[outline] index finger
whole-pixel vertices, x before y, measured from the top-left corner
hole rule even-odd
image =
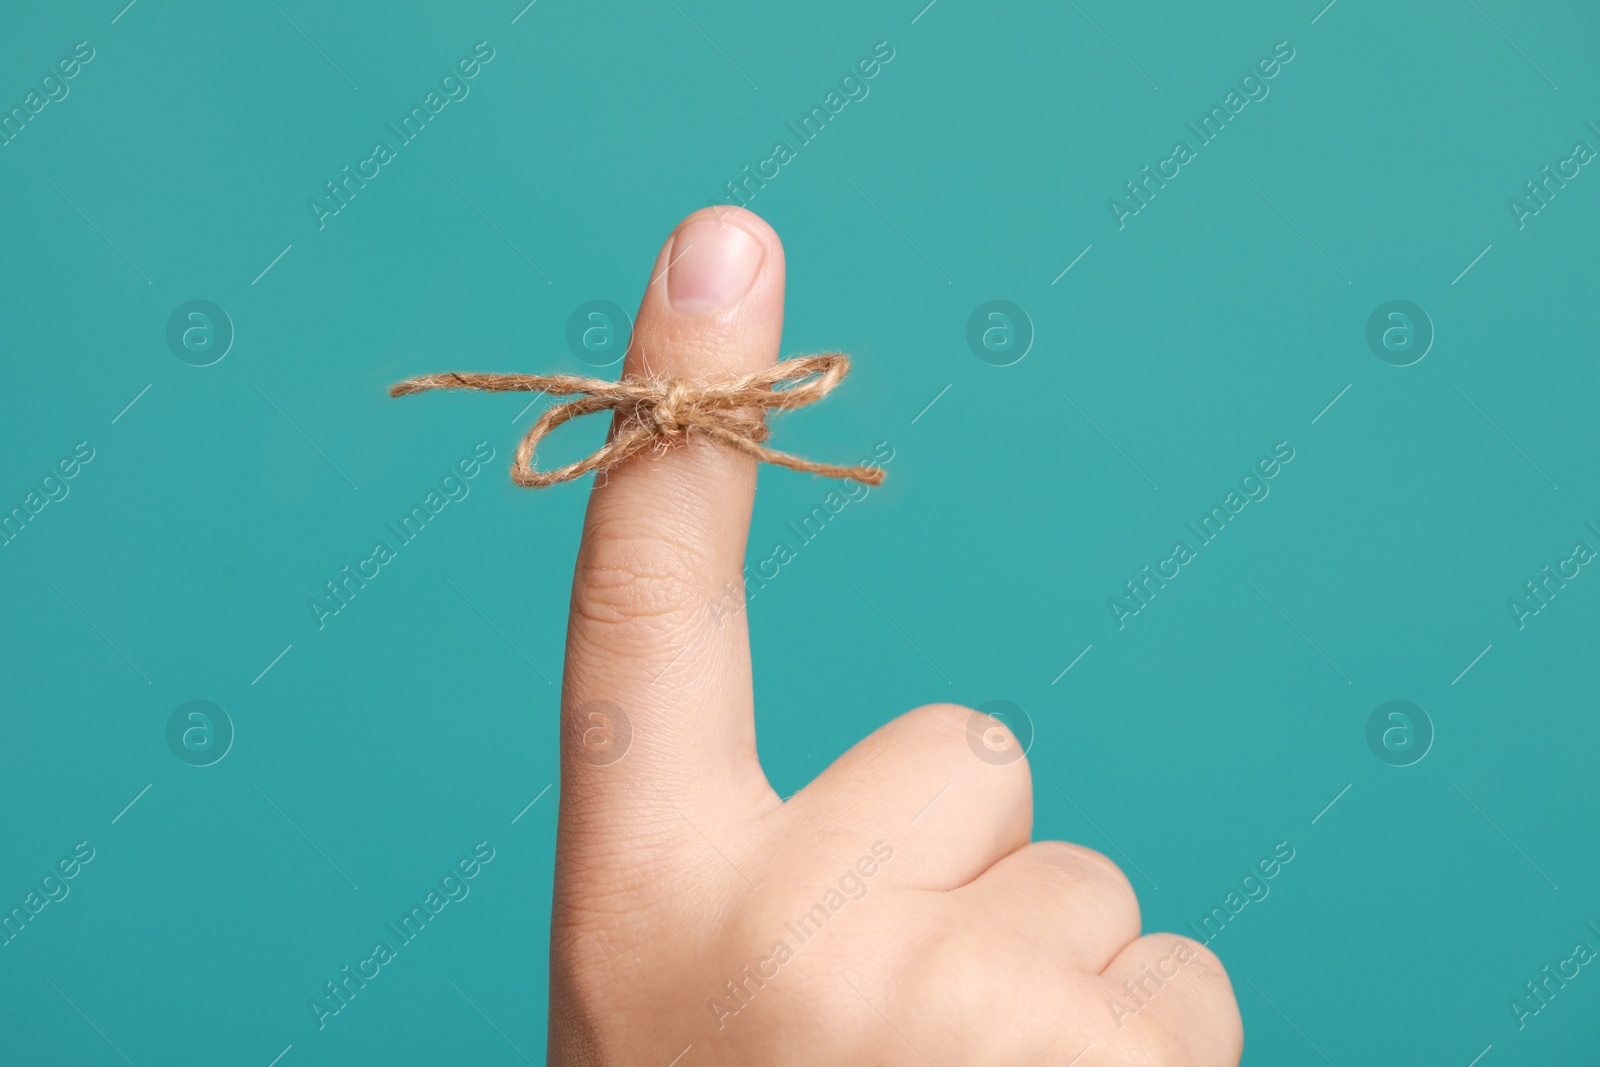
[[[646,451],[597,476],[590,498],[572,592],[563,698],[563,817],[575,812],[590,826],[620,818],[678,817],[662,800],[718,815],[777,803],[756,759],[751,672],[742,570],[756,480],[756,459],[691,434],[685,442],[662,451]],[[771,227],[744,210],[706,209],[682,222],[655,258],[624,365],[624,376],[724,380],[773,365],[780,350],[785,279],[783,249]]]

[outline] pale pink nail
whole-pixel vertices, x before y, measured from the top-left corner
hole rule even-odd
[[[677,232],[673,242],[667,280],[670,302],[675,309],[686,314],[703,314],[728,308],[738,303],[747,292],[763,259],[764,251],[761,244],[743,228],[731,222],[720,222],[710,217],[701,217]]]

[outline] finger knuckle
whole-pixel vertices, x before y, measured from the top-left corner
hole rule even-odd
[[[975,757],[984,764],[1012,771],[1022,779],[1028,776],[1028,761],[1021,742],[1005,723],[979,711],[957,704],[937,703],[921,706],[903,715],[894,725],[894,730],[904,736],[904,743],[916,744],[929,753],[967,760]]]
[[[1211,1062],[1237,1062],[1243,1047],[1243,1024],[1232,988],[1221,960],[1203,944],[1191,938],[1170,932],[1145,935],[1138,943],[1136,955],[1149,958],[1156,973],[1179,990],[1177,997],[1152,998],[1148,1026],[1140,1028],[1140,1039],[1159,1048],[1163,1054],[1181,1057],[1170,1062],[1189,1062],[1202,1052]],[[1205,1020],[1205,1027],[1196,1029],[1194,1020]]]
[[[658,536],[608,536],[584,547],[573,606],[574,615],[601,628],[645,625],[664,632],[678,631],[692,621],[702,608],[699,576],[708,570],[695,551]]]
[[[977,714],[971,709],[961,705],[946,703],[935,703],[917,707],[901,716],[899,724],[905,731],[930,744],[939,744],[962,735],[971,716]]]
[[[1036,875],[1061,896],[1083,900],[1101,913],[1104,920],[1127,932],[1130,937],[1137,934],[1140,920],[1140,907],[1137,894],[1127,876],[1117,864],[1099,852],[1073,843],[1058,841],[1042,841],[1029,846]]]
[[[1148,936],[1167,946],[1169,951],[1181,951],[1192,956],[1193,971],[1198,975],[1210,978],[1220,978],[1227,983],[1227,975],[1225,967],[1220,958],[1204,944],[1192,938],[1178,934],[1162,933]]]
[[[1088,883],[1105,887],[1132,898],[1136,896],[1130,881],[1119,865],[1104,854],[1088,847],[1065,841],[1040,841],[1031,846],[1039,851],[1040,857],[1055,874],[1074,883]]]

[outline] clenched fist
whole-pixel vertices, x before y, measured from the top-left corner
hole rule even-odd
[[[684,445],[630,459],[596,482],[589,504],[572,597],[562,709],[562,781],[552,937],[549,1061],[553,1067],[885,1067],[1237,1065],[1243,1032],[1229,981],[1219,961],[1201,945],[1171,934],[1140,935],[1139,906],[1128,880],[1106,857],[1068,842],[1031,842],[1032,796],[1029,767],[1001,722],[949,704],[920,707],[872,733],[787,803],[770,788],[757,759],[748,632],[741,611],[711,621],[709,606],[739,588],[756,478],[755,460],[692,437]],[[779,355],[785,280],[782,246],[771,228],[745,210],[707,209],[688,218],[665,244],[652,268],[623,373],[717,380],[769,366]]]

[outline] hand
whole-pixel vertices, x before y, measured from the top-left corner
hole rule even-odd
[[[1218,959],[1193,941],[1167,934],[1140,937],[1139,906],[1128,880],[1106,857],[1070,843],[1031,843],[1032,780],[1014,739],[998,721],[952,705],[922,706],[877,730],[786,803],[770,788],[757,759],[748,632],[743,611],[711,613],[708,606],[739,590],[756,477],[754,460],[694,438],[682,446],[628,460],[597,482],[590,499],[573,588],[562,709],[562,778],[551,946],[550,1063],[555,1067],[666,1067],[1070,1065],[1237,1065],[1243,1035],[1230,984]],[[779,355],[785,280],[783,250],[773,230],[745,210],[707,209],[688,218],[657,255],[623,372],[715,379],[769,366]],[[1012,754],[979,759],[971,736]]]

